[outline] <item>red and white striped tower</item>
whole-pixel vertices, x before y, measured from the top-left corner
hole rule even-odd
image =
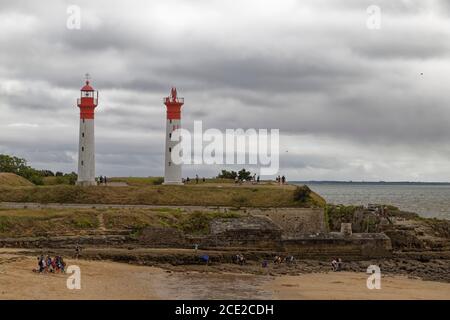
[[[94,111],[98,104],[98,91],[94,91],[93,87],[90,87],[89,74],[86,74],[86,80],[85,84],[81,89],[81,95],[79,99],[77,99],[77,104],[80,109],[80,120],[79,143],[78,179],[76,184],[85,186],[92,185],[96,185],[95,176],[95,147],[94,124]]]
[[[166,133],[165,160],[165,167],[164,184],[182,184],[182,169],[181,164],[177,164],[172,161],[171,154],[174,147],[179,142],[171,140],[173,131],[181,128],[181,107],[184,103],[184,98],[177,97],[177,91],[175,87],[171,88],[171,93],[169,97],[165,97],[163,101],[167,108]]]

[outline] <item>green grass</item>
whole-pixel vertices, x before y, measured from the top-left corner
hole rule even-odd
[[[201,211],[188,212],[178,209],[129,209],[71,209],[0,209],[0,238],[11,237],[29,237],[52,236],[84,233],[90,231],[99,231],[99,215],[102,214],[105,227],[109,230],[129,230],[130,235],[138,235],[142,229],[149,226],[175,228],[187,234],[206,234],[209,230],[210,220],[217,218],[235,218],[242,215],[236,212],[224,213],[217,211],[199,212]]]
[[[262,186],[248,185],[238,186],[226,184],[220,185],[188,185],[184,186],[160,185],[113,187],[98,186],[84,187],[66,185],[19,187],[0,187],[0,201],[9,202],[65,203],[96,204],[180,205],[211,206],[219,206],[240,207],[244,206],[253,207],[325,207],[325,201],[318,195],[313,192],[303,201],[295,201],[294,196],[295,186]]]
[[[31,186],[34,184],[32,183],[26,179],[13,173],[1,173],[0,171],[0,186],[11,187],[27,186]]]
[[[110,229],[135,229],[134,233],[139,233],[139,230],[149,226],[173,228],[177,229],[187,234],[208,234],[210,221],[217,218],[236,218],[242,215],[234,212],[230,213],[224,213],[216,211],[205,212],[201,211],[187,212],[178,209],[174,209],[165,211],[150,209],[128,209],[124,210],[112,210],[104,215],[105,226]]]
[[[78,232],[82,230],[89,229],[98,228],[98,223],[97,214],[91,210],[60,210],[50,209],[46,210],[10,209],[2,209],[0,212],[0,237],[27,237],[44,236],[48,234],[61,234],[67,232]]]
[[[164,180],[162,177],[112,177],[107,180],[107,181],[112,182],[122,182],[126,183],[130,186],[142,186],[157,185],[161,185]]]

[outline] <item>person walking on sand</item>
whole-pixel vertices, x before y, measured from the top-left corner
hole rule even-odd
[[[336,272],[338,268],[338,264],[337,259],[333,259],[331,263],[332,269],[332,271]]]
[[[81,253],[81,248],[77,242],[75,249],[75,258],[78,259]]]

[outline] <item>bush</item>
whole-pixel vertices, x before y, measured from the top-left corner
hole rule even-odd
[[[162,177],[156,177],[152,182],[153,185],[162,185],[164,181],[164,178]]]
[[[309,200],[311,192],[310,188],[308,186],[304,185],[305,186],[297,186],[295,190],[294,191],[294,201],[303,202],[305,202]]]
[[[222,170],[220,174],[216,177],[220,179],[232,179],[234,180],[238,175],[236,171],[232,171]]]
[[[240,207],[244,206],[248,204],[249,200],[248,198],[242,195],[234,195],[232,198],[232,200],[236,207]]]

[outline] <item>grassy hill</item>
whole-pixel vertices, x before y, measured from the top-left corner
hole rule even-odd
[[[27,186],[31,186],[34,184],[29,181],[28,180],[13,173],[0,173],[0,187],[6,186],[7,187]]]
[[[100,231],[100,220],[104,223],[103,227],[107,230],[128,230],[136,232],[143,228],[150,226],[175,228],[189,234],[202,234],[208,231],[210,221],[215,218],[233,218],[238,217],[239,213],[203,212],[198,211],[192,212],[185,212],[180,209],[163,208],[147,209],[126,209],[47,209],[43,210],[37,209],[0,209],[0,237],[23,237],[54,236],[72,234],[82,235],[94,231]]]
[[[0,202],[27,202],[50,203],[74,203],[97,204],[177,205],[210,206],[251,207],[325,207],[325,200],[313,192],[300,201],[296,201],[294,197],[295,186],[252,185],[212,184],[204,184],[180,186],[167,185],[127,186],[122,187],[102,186],[84,187],[64,185],[20,187],[10,187],[0,186]]]

